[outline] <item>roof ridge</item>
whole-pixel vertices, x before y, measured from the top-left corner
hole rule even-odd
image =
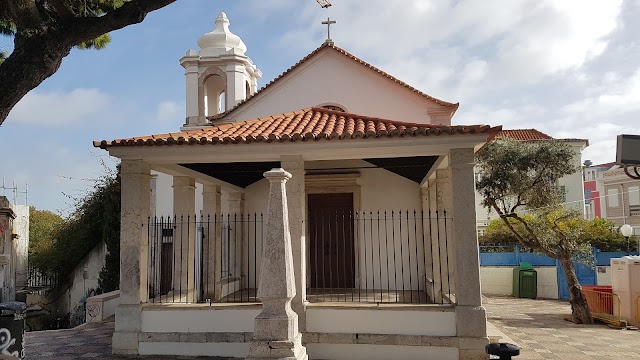
[[[384,71],[365,61],[345,50],[335,45],[334,43],[325,42],[322,44],[289,68],[248,97],[240,102],[230,109],[222,113],[207,117],[208,120],[218,120],[230,114],[243,105],[255,97],[262,93],[268,88],[290,73],[325,48],[330,48],[355,61],[373,70],[377,73],[414,92],[421,96],[431,100],[445,107],[452,107],[454,113],[458,108],[460,103],[451,103],[429,95],[410,85],[404,82]]]

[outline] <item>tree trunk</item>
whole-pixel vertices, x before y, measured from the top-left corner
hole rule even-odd
[[[572,321],[577,324],[592,324],[594,323],[591,312],[588,306],[586,299],[583,294],[576,274],[573,265],[572,260],[570,255],[565,255],[560,260],[564,269],[565,274],[570,295],[570,301],[572,312]]]
[[[55,36],[38,34],[29,36],[17,34],[14,42],[15,46],[14,50],[8,58],[0,65],[0,78],[2,82],[0,89],[0,125],[6,120],[12,108],[30,91],[56,72],[60,66],[63,58],[68,55],[73,45],[72,41],[65,44]],[[62,38],[65,35],[59,34]]]

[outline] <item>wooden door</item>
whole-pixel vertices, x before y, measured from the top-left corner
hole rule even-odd
[[[330,193],[326,194],[308,194],[309,236],[310,270],[310,287],[318,289],[354,288],[355,282],[354,272],[355,264],[353,215],[353,193]]]
[[[166,294],[172,290],[172,286],[173,258],[173,243],[162,243],[161,249],[160,270],[161,268],[160,287],[160,294]]]

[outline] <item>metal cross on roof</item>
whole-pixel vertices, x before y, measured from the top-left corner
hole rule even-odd
[[[333,42],[330,35],[330,27],[332,24],[336,24],[336,21],[332,21],[328,16],[327,21],[322,22],[323,25],[327,25],[327,31],[328,29],[327,38],[326,42]]]

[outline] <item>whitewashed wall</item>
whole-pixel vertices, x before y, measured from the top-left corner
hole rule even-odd
[[[325,50],[314,58],[299,67],[295,72],[288,75],[286,79],[277,83],[228,116],[225,120],[235,121],[253,119],[326,104],[342,105],[347,112],[409,122],[450,124],[450,117],[445,110],[450,108],[444,108],[434,102],[419,95],[376,73],[343,55],[331,50]],[[433,110],[442,112],[437,119],[433,119],[427,114]]]
[[[512,295],[513,273],[513,267],[481,266],[480,270],[481,280],[481,285],[482,293],[486,295]],[[549,266],[547,267],[535,267],[537,274],[537,294],[538,298],[558,299],[557,271],[555,266]]]

